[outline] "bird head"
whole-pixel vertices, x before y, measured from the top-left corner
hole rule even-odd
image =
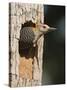
[[[56,28],[48,26],[47,24],[37,24],[38,28],[39,26],[39,31],[43,33],[44,34],[48,33],[49,32],[57,30],[56,29]]]

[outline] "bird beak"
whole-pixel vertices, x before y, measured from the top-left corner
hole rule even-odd
[[[50,27],[49,26],[48,31],[55,31],[56,29],[57,28]]]
[[[56,30],[56,28],[50,27],[47,29],[52,31]]]

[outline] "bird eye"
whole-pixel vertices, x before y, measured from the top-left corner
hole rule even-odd
[[[43,28],[46,28],[46,26],[43,26]]]

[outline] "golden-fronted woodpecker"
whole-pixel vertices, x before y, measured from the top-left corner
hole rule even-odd
[[[46,24],[36,24],[31,21],[27,22],[23,24],[22,25],[20,32],[20,38],[18,39],[19,38],[15,38],[19,40],[19,52],[20,56],[24,55],[24,56],[28,58],[29,57],[27,57],[30,51],[32,51],[33,54],[32,54],[31,58],[34,58],[35,55],[37,59],[38,68],[39,68],[38,55],[36,54],[37,48],[37,43],[41,36],[47,34],[49,32],[56,30],[56,28],[50,27]],[[35,50],[36,50],[36,51],[35,52]]]
[[[36,24],[36,26],[35,27],[29,26],[23,27],[20,31],[20,40],[19,38],[20,42],[21,44],[22,42],[22,49],[24,49],[28,48],[32,46],[35,47],[37,44],[37,42],[41,36],[48,33],[49,32],[56,30],[56,28],[50,27],[48,25],[44,24]]]

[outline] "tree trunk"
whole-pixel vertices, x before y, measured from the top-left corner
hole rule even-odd
[[[30,20],[35,23],[43,23],[44,21],[44,9],[43,5],[35,4],[31,4],[15,3],[10,3],[9,6],[9,86],[13,87],[24,86],[34,86],[41,85],[42,81],[41,83],[42,79],[42,70],[43,54],[43,44],[44,38],[43,36],[39,39],[37,44],[38,48],[35,49],[35,54],[33,58],[29,58],[21,57],[19,54],[19,48],[18,39],[17,41],[16,37],[18,38],[20,37],[20,33],[21,25],[25,23],[25,22]],[[30,53],[29,56],[32,54],[33,54],[33,52],[31,48],[29,52]]]

